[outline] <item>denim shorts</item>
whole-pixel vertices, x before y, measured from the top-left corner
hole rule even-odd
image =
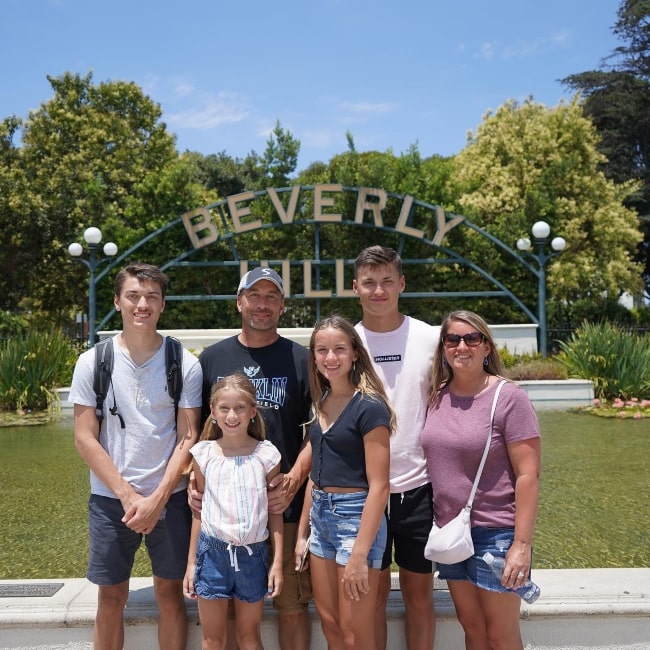
[[[473,527],[471,531],[474,548],[474,555],[462,562],[451,564],[438,563],[439,578],[449,580],[462,580],[469,581],[480,588],[494,592],[512,592],[501,584],[500,580],[483,560],[483,556],[486,552],[490,552],[496,557],[505,557],[514,539],[514,528],[510,527],[497,528],[487,527]]]
[[[344,566],[348,563],[354,543],[358,535],[362,512],[368,495],[367,491],[348,493],[329,493],[313,488],[312,494],[310,552],[315,556],[331,560],[335,560],[337,564]],[[368,567],[375,569],[380,569],[385,548],[387,535],[386,520],[382,517],[379,529],[368,554]]]
[[[90,548],[87,576],[90,582],[102,586],[117,585],[129,579],[133,565],[135,554],[141,544],[143,535],[128,528],[121,520],[124,515],[124,510],[119,499],[91,494],[88,505],[89,515]],[[163,579],[182,580],[186,570],[191,527],[191,512],[188,505],[186,491],[182,490],[171,495],[157,524],[151,532],[144,536],[145,544],[151,561],[153,575]]]
[[[206,599],[229,599],[233,598],[253,604],[263,599],[268,592],[268,545],[266,541],[255,543],[245,546],[235,546],[201,532],[198,541],[194,586],[197,596]]]

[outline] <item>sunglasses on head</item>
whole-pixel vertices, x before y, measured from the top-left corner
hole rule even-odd
[[[469,347],[477,347],[485,340],[485,336],[481,333],[477,332],[471,332],[463,335],[453,334],[448,334],[443,337],[444,346],[448,348],[453,348],[458,346],[462,340]]]

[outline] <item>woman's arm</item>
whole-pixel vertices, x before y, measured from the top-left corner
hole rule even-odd
[[[343,582],[346,596],[351,600],[359,600],[361,595],[369,592],[367,557],[383,517],[389,494],[389,432],[387,427],[380,426],[373,429],[364,436],[365,465],[369,488],[367,498],[363,510],[357,538],[353,546],[350,558],[344,570]]]
[[[524,581],[528,577],[532,559],[532,543],[538,507],[539,479],[541,468],[541,439],[537,437],[514,443],[508,444],[507,449],[515,476],[515,522],[514,541],[507,554],[502,584],[509,588],[521,585],[520,573],[524,573]]]

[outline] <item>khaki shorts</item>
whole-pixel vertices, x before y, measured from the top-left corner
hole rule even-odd
[[[295,546],[298,524],[284,522],[283,549],[283,572],[284,580],[281,594],[273,599],[273,606],[279,613],[292,613],[301,612],[306,610],[312,597],[312,589],[309,568],[300,573],[295,571]]]

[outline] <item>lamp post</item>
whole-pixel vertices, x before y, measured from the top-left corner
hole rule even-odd
[[[118,248],[116,244],[112,242],[106,243],[103,248],[103,252],[106,257],[101,259],[97,257],[98,249],[102,238],[102,234],[98,227],[90,226],[84,232],[83,237],[88,246],[89,254],[87,259],[82,258],[83,248],[80,243],[71,243],[68,247],[68,251],[74,260],[83,264],[89,269],[89,289],[88,293],[89,307],[89,324],[88,347],[93,347],[95,343],[96,333],[96,272],[99,266],[110,261],[110,258],[117,254]]]
[[[552,258],[559,255],[564,249],[566,245],[565,239],[561,237],[556,237],[550,240],[550,225],[544,221],[537,221],[532,227],[533,242],[528,237],[523,237],[518,240],[516,245],[519,250],[536,260],[539,270],[531,269],[538,279],[538,307],[539,347],[542,357],[547,357],[547,326],[546,303],[546,264]],[[550,241],[552,251],[547,253],[547,245]],[[532,253],[533,243],[536,250]]]

